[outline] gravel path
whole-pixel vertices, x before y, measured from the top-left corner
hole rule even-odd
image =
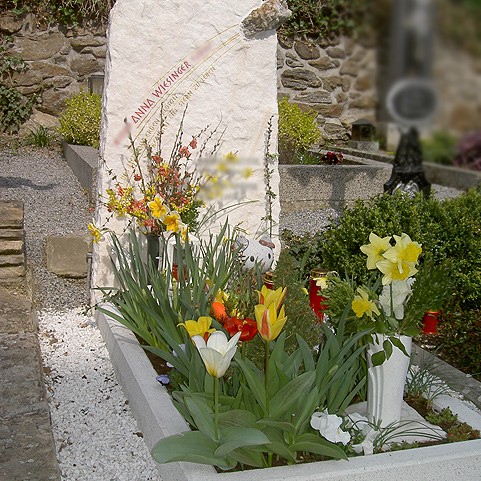
[[[89,298],[85,280],[61,279],[47,270],[44,254],[45,239],[51,235],[86,234],[86,225],[91,219],[86,195],[59,151],[22,148],[18,151],[0,149],[0,200],[22,200],[25,206],[25,228],[27,261],[32,278],[33,299],[39,319],[39,337],[56,449],[63,481],[142,481],[159,480],[158,472],[131,413],[124,395],[115,378],[113,368],[99,331],[93,318],[84,314]]]

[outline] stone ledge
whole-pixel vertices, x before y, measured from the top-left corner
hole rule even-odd
[[[79,181],[82,187],[88,191],[89,201],[92,203],[96,201],[96,187],[95,189],[99,160],[99,150],[93,147],[87,146],[71,145],[63,141],[62,146],[65,160]]]
[[[23,229],[24,207],[23,202],[17,201],[2,201],[0,204],[0,229]]]
[[[400,471],[404,481],[471,481],[478,478],[481,467],[481,440],[469,441],[351,458],[347,461],[328,461],[231,473],[217,473],[212,467],[190,463],[170,463],[157,466],[163,481],[212,481],[217,478],[223,481],[324,481],[344,481],[349,478],[358,481],[385,481],[389,479],[399,479]],[[106,315],[97,311],[96,318],[104,339],[118,379],[131,406],[147,445],[151,450],[158,439],[171,434],[179,433],[185,430],[185,422],[172,403],[166,389],[155,382],[155,372],[135,337],[130,331]],[[113,306],[103,306],[109,309],[114,310]]]

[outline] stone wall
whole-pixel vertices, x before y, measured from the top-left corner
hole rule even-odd
[[[379,108],[377,54],[376,48],[361,45],[345,37],[331,42],[308,40],[279,38],[277,65],[278,71],[278,93],[308,109],[312,109],[319,113],[317,120],[325,142],[341,142],[349,139],[351,123],[362,118],[376,122]],[[102,74],[104,70],[106,45],[104,28],[78,29],[70,30],[56,26],[37,26],[36,17],[30,14],[20,19],[5,13],[0,18],[0,34],[13,37],[9,52],[23,57],[30,67],[28,71],[15,77],[15,84],[22,93],[40,93],[41,102],[35,109],[33,120],[47,126],[54,125],[67,97],[81,88],[87,90],[88,77],[93,74]],[[440,92],[440,107],[433,129],[450,130],[457,134],[481,128],[481,62],[455,49],[437,44],[433,73],[434,80]],[[24,129],[31,126],[31,121]]]
[[[65,106],[64,102],[67,97],[81,89],[88,90],[88,77],[93,74],[103,74],[105,61],[106,44],[105,29],[101,28],[93,29],[80,29],[70,30],[57,26],[48,27],[39,25],[35,16],[29,14],[20,19],[12,15],[6,14],[0,17],[0,36],[11,36],[12,41],[8,43],[9,48],[7,52],[11,55],[21,56],[28,64],[28,70],[21,74],[16,74],[13,79],[15,85],[22,94],[38,94],[40,101],[36,107],[32,118],[24,129],[28,128],[35,121],[45,126],[51,126],[56,125],[58,116]]]
[[[377,101],[376,84],[377,75],[376,60],[376,50],[356,43],[348,38],[342,38],[329,42],[321,41],[295,40],[279,36],[278,61],[278,92],[306,109],[318,112],[317,121],[323,137],[322,143],[329,141],[346,141],[350,138],[351,123],[362,118],[375,122]]]

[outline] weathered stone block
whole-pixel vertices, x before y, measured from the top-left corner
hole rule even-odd
[[[329,77],[324,77],[322,78],[322,82],[324,89],[330,92],[334,90],[338,87],[342,86],[342,77],[340,76],[331,76]]]
[[[307,62],[313,67],[314,67],[319,70],[328,70],[333,69],[339,67],[340,63],[338,60],[334,60],[326,56],[325,56],[315,60]]]
[[[313,92],[304,92],[300,93],[295,97],[294,101],[301,102],[311,104],[329,104],[333,101],[329,92],[319,91]]]
[[[0,267],[20,266],[24,264],[24,256],[22,255],[12,254],[9,254],[5,255],[0,255]]]
[[[303,67],[304,63],[301,61],[299,59],[296,55],[291,52],[287,52],[286,57],[286,65],[291,68],[296,68]]]
[[[341,75],[346,75],[355,76],[358,74],[359,68],[359,64],[356,62],[352,60],[347,60],[341,67],[340,71]]]
[[[43,35],[31,38],[27,37],[19,37],[16,43],[16,48],[21,54],[24,60],[28,61],[49,59],[59,52],[63,47],[65,42],[65,38],[61,33],[55,32],[49,32]]]
[[[86,55],[82,56],[78,56],[70,61],[70,68],[81,76],[87,76],[94,73],[103,71],[103,68],[99,61],[92,55]]]
[[[77,236],[68,236],[64,237],[48,237],[46,241],[46,247],[47,269],[56,274],[62,277],[82,278],[87,276],[87,254],[89,250],[89,242],[84,238]]]
[[[341,59],[345,58],[346,57],[346,53],[343,47],[328,47],[326,50],[327,55],[332,58]]]
[[[7,228],[23,228],[23,203],[18,201],[6,201],[4,202],[0,202],[0,229]]]
[[[25,267],[23,263],[22,265],[12,266],[0,266],[0,283],[3,284],[16,283],[22,281],[25,274]]]
[[[283,86],[287,88],[291,88],[295,90],[303,90],[310,87],[313,88],[319,88],[322,84],[321,79],[313,72],[309,70],[305,69],[296,69],[294,70],[287,70],[281,74],[281,82]]]
[[[70,43],[73,49],[78,52],[82,51],[85,47],[94,47],[105,46],[106,42],[105,38],[95,37],[90,34],[83,35],[75,36],[70,38]]]
[[[16,16],[12,14],[5,14],[0,16],[0,31],[7,34],[12,34],[19,31],[22,27],[23,24],[21,19]]]
[[[311,42],[301,41],[294,41],[294,49],[301,59],[307,60],[311,60],[318,59],[320,55],[319,47]]]
[[[0,253],[1,255],[12,254],[18,254],[23,252],[24,244],[22,240],[10,240],[0,239]]]

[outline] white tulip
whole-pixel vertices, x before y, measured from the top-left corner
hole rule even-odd
[[[241,332],[236,333],[228,342],[226,335],[221,331],[214,331],[209,337],[206,343],[203,337],[198,335],[193,336],[192,339],[198,350],[209,374],[214,377],[219,378],[223,376],[228,368],[237,348],[237,343],[241,334]]]

